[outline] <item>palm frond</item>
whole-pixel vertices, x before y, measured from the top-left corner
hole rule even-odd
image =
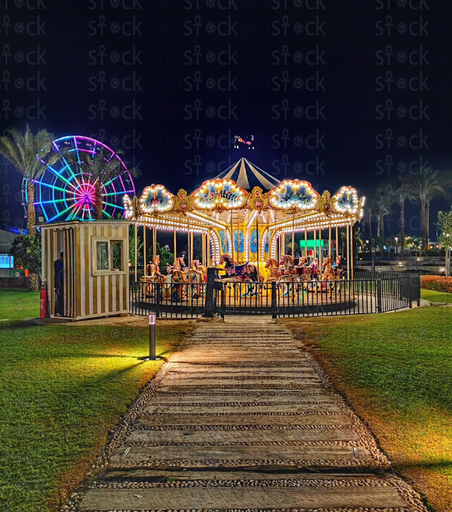
[[[18,171],[25,177],[36,178],[43,172],[43,166],[37,157],[38,153],[42,159],[51,151],[51,143],[54,137],[52,134],[45,130],[39,130],[35,136],[32,132],[27,124],[24,134],[15,128],[9,130],[10,136],[0,137],[0,153],[11,162]]]

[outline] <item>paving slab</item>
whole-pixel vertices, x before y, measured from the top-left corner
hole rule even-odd
[[[280,488],[271,487],[253,488],[246,487],[230,488],[226,487],[200,488],[174,488],[164,489],[160,488],[148,489],[117,489],[114,493],[107,489],[96,489],[87,494],[82,502],[79,510],[83,511],[100,510],[140,510],[147,509],[176,510],[209,509],[213,510],[250,509],[260,510],[267,509],[298,509],[325,508],[395,508],[407,506],[405,501],[400,497],[394,489],[386,487],[356,487],[348,489],[344,496],[344,489],[337,487],[324,487]]]
[[[296,404],[290,404],[286,402],[281,404],[274,403],[263,405],[254,405],[242,406],[242,414],[269,413],[303,413],[315,411],[331,412],[340,413],[340,407],[329,402],[322,402],[318,403],[314,402],[307,402]],[[144,409],[145,414],[188,414],[192,415],[205,413],[205,408],[210,413],[230,413],[232,414],[237,411],[238,406],[224,404],[212,406],[201,403],[193,406],[169,404],[165,406],[157,405],[152,405],[148,406]]]
[[[359,441],[359,435],[351,428],[344,427],[335,429],[271,430],[231,431],[222,431],[218,430],[208,431],[195,430],[175,431],[143,430],[133,430],[127,438],[127,446],[135,443],[158,444],[195,444],[210,443],[220,446],[226,443],[232,444],[273,443],[287,444],[292,443],[325,442],[324,443]]]

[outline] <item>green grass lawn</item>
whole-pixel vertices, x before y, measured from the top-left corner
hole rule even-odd
[[[438,511],[451,510],[452,503],[452,312],[447,308],[423,308],[405,312],[378,315],[290,320],[286,322],[297,338],[309,347],[330,375],[338,389],[347,396],[358,414],[368,422],[383,448],[403,474],[414,482],[415,487],[424,493]]]
[[[1,413],[0,432],[1,459],[0,476],[0,510],[15,512],[40,512],[56,510],[57,506],[80,481],[107,440],[108,432],[126,410],[146,382],[153,376],[163,363],[139,361],[137,357],[146,355],[148,348],[148,328],[144,320],[127,319],[107,320],[111,325],[101,325],[99,321],[63,324],[34,325],[26,322],[16,321],[20,317],[37,317],[39,296],[21,291],[1,292],[1,317],[16,320],[1,322],[0,327],[0,358],[2,362],[0,377],[0,409]],[[157,354],[167,355],[173,350],[182,336],[191,330],[192,324],[161,321],[157,338]]]
[[[0,288],[0,321],[24,319],[29,318],[38,318],[40,305],[39,298],[39,292],[31,292],[26,288],[13,288],[9,289],[5,288]]]
[[[421,290],[421,297],[432,302],[448,303],[452,303],[452,294],[450,293],[439,292],[430,290],[422,289]]]

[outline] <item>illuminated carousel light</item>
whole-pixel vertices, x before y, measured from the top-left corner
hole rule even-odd
[[[246,203],[247,195],[246,191],[242,189],[232,180],[225,179],[223,180],[209,180],[203,183],[203,185],[198,190],[194,192],[194,203],[201,209],[210,209],[223,208],[227,209],[243,207]]]
[[[155,212],[166,212],[172,210],[174,206],[174,195],[170,193],[161,185],[153,185],[145,188],[139,201],[141,210],[145,213],[151,214]]]
[[[334,208],[342,213],[349,213],[353,214],[357,212],[359,205],[357,191],[353,188],[349,186],[343,186],[336,195],[332,197]]]

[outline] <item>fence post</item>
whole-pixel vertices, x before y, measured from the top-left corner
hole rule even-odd
[[[277,285],[275,281],[272,281],[271,286],[271,302],[272,318],[275,319],[277,318]]]
[[[156,285],[156,317],[158,318],[160,315],[160,310],[161,292],[161,284],[157,282]]]
[[[223,285],[220,291],[221,291],[221,299],[220,314],[223,319],[224,319],[225,315],[226,301],[226,293],[224,285]]]
[[[212,318],[215,312],[216,306],[215,294],[214,292],[216,288],[216,284],[217,272],[216,268],[207,268],[207,279],[206,290],[205,305],[204,310],[203,317]]]
[[[382,302],[381,283],[381,279],[377,279],[376,281],[377,295],[377,311],[378,313],[382,313]]]

